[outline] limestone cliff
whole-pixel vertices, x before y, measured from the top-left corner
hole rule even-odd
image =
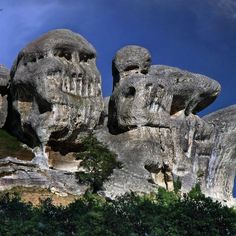
[[[151,55],[147,49],[137,46],[130,45],[119,50],[112,61],[113,91],[110,97],[102,99],[100,74],[96,66],[96,52],[93,46],[83,37],[68,30],[54,30],[34,41],[21,50],[11,70],[11,78],[8,85],[9,72],[0,66],[1,100],[8,101],[8,105],[1,105],[2,116],[0,120],[2,126],[30,147],[35,156],[32,162],[20,161],[10,157],[0,160],[0,184],[1,190],[15,186],[39,186],[51,189],[60,193],[82,194],[88,189],[87,185],[79,184],[74,175],[81,161],[75,159],[75,153],[80,150],[82,138],[93,132],[97,139],[117,154],[118,161],[122,163],[122,169],[115,169],[99,193],[111,198],[129,191],[142,192],[151,192],[160,186],[172,191],[174,180],[181,179],[183,192],[189,191],[196,183],[200,183],[203,192],[215,199],[225,201],[229,204],[235,204],[232,195],[232,191],[236,167],[235,155],[236,109],[235,105],[202,118],[196,115],[215,100],[221,88],[218,82],[203,75],[193,73],[176,68],[162,65],[151,65]]]

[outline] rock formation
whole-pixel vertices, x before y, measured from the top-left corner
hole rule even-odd
[[[217,199],[228,201],[232,200],[232,190],[234,185],[234,181],[236,174],[236,149],[235,145],[236,141],[236,106],[234,105],[210,114],[202,118],[207,122],[214,125],[215,129],[215,136],[214,140],[213,149],[210,156],[206,181],[206,191],[208,195]]]
[[[0,65],[0,112],[1,110],[0,117],[0,127],[1,129],[4,125],[6,120],[8,107],[7,97],[10,74],[9,70],[4,66],[2,65]]]
[[[10,157],[0,160],[0,186],[3,190],[17,185],[30,186],[39,186],[49,188],[61,193],[83,194],[89,186],[79,184],[74,175],[80,162],[74,160],[74,154],[80,150],[81,138],[92,132],[100,142],[117,154],[117,158],[122,164],[122,169],[114,169],[113,173],[104,184],[100,193],[111,198],[129,191],[140,192],[151,192],[160,186],[172,191],[174,181],[181,179],[183,192],[189,191],[196,183],[200,183],[203,192],[219,201],[225,201],[229,204],[233,203],[232,191],[236,167],[235,151],[236,115],[236,106],[229,107],[202,118],[196,115],[215,100],[221,89],[219,83],[205,76],[193,73],[176,68],[162,65],[151,65],[151,55],[147,49],[137,46],[127,46],[119,50],[112,61],[113,87],[112,95],[102,100],[100,75],[96,66],[96,51],[83,37],[68,30],[54,30],[44,35],[24,48],[19,54],[11,72],[10,90],[5,90],[8,95],[8,114],[7,121],[4,127],[32,149],[36,156],[32,162],[21,161]],[[51,161],[52,169],[48,169],[48,156]],[[5,124],[5,118],[1,118],[1,124]],[[2,98],[6,95],[1,92]],[[69,184],[66,177],[70,179]]]
[[[36,165],[27,161],[18,160],[18,159],[10,157],[6,157],[8,158],[0,159],[0,176],[1,174],[0,183],[0,190],[10,189],[17,186],[28,187],[33,187],[37,186],[37,187],[49,189],[53,192],[59,195],[64,196],[68,194],[79,195],[84,194],[89,187],[85,185],[78,185],[77,180],[72,172],[47,169],[42,170]]]
[[[205,181],[199,179],[197,175],[201,172],[207,173],[207,169],[214,142],[214,127],[194,114],[203,109],[213,101],[220,91],[220,85],[215,81],[205,76],[199,74],[195,74],[172,67],[162,66],[152,66],[146,64],[151,58],[147,50],[136,46],[128,46],[119,50],[113,61],[113,72],[119,79],[113,78],[116,82],[114,88],[109,104],[109,118],[108,123],[109,133],[105,128],[96,132],[97,138],[107,145],[118,154],[119,160],[125,164],[122,170],[115,170],[114,174],[105,185],[105,194],[112,196],[126,192],[128,190],[145,192],[155,189],[156,185],[171,189],[173,188],[173,180],[180,177],[184,192],[189,190],[200,180],[205,188]],[[137,57],[146,59],[141,61],[137,62]],[[127,59],[121,58],[121,54]],[[130,64],[127,66],[127,60]],[[119,68],[126,68],[122,70]]]
[[[102,102],[100,74],[96,66],[96,52],[92,45],[83,37],[68,30],[54,30],[44,35],[31,43],[21,50],[11,71],[10,106],[8,117],[8,126],[12,133],[16,136],[23,142],[29,145],[36,152],[35,162],[43,166],[47,167],[47,156],[45,152],[46,145],[59,151],[62,146],[64,150],[69,149],[67,152],[73,150],[80,136],[84,132],[91,131],[98,123],[103,106]]]

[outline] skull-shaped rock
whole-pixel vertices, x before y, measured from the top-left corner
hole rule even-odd
[[[151,56],[147,49],[137,46],[126,46],[118,51],[113,61],[114,90],[110,100],[109,109],[109,126],[111,132],[120,131],[125,131],[135,127],[145,126],[166,127],[170,127],[170,117],[180,111],[184,111],[184,116],[188,116],[189,114],[199,112],[215,100],[220,91],[220,84],[214,80],[202,75],[189,72],[177,68],[159,65],[150,66],[151,60]]]
[[[0,112],[0,127],[1,129],[4,125],[6,120],[8,107],[7,100],[7,96],[9,80],[9,71],[5,66],[1,65],[0,66]]]
[[[27,46],[20,52],[16,61],[11,71],[11,105],[9,118],[9,122],[12,132],[22,141],[33,147],[45,145],[59,145],[62,143],[71,147],[75,144],[79,134],[84,131],[92,130],[97,124],[103,107],[101,91],[101,83],[100,74],[96,66],[96,52],[93,46],[85,39],[81,36],[69,30],[59,29],[47,33]]]
[[[126,131],[134,128],[143,126],[160,127],[169,127],[170,123],[170,111],[172,99],[172,96],[169,92],[168,88],[159,83],[156,79],[151,76],[147,76],[143,75],[139,76],[137,75],[125,80],[118,85],[120,86],[116,86],[110,99],[109,106],[109,122],[108,120],[110,131],[113,133],[121,131]]]
[[[122,80],[126,78],[128,78],[133,75],[142,74],[147,74],[148,71],[151,63],[151,56],[149,51],[145,48],[139,46],[133,45],[129,45],[120,49],[116,54],[112,62],[113,85],[113,87]]]

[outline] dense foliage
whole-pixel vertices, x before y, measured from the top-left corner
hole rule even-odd
[[[61,236],[65,235],[94,236],[98,235],[105,236],[114,236],[118,235],[123,236],[130,235],[135,236],[205,236],[217,236],[236,235],[236,213],[234,209],[223,206],[218,202],[214,202],[209,198],[205,197],[199,190],[199,185],[189,193],[180,198],[180,194],[161,189],[156,193],[140,196],[131,193],[113,200],[107,200],[95,194],[88,194],[66,207],[61,206],[57,207],[53,205],[50,199],[43,201],[40,207],[35,207],[30,204],[23,203],[18,196],[3,195],[0,199],[0,234],[5,236],[20,235],[46,235]]]
[[[82,160],[80,166],[84,170],[77,172],[77,177],[80,183],[86,183],[90,184],[91,188],[94,193],[101,189],[104,181],[107,180],[112,173],[115,168],[121,168],[121,163],[116,160],[116,154],[112,152],[105,146],[100,143],[92,134],[82,140],[81,146],[81,150],[78,154],[76,158]]]

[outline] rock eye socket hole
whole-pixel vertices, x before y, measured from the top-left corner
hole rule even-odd
[[[24,62],[24,66],[27,66],[28,63],[33,63],[37,62],[37,61],[36,57],[31,57],[27,58]]]
[[[135,88],[131,86],[132,87],[127,87],[129,88],[125,91],[124,96],[127,98],[133,98],[135,96],[136,92]]]
[[[88,57],[86,54],[80,54],[80,61],[87,62],[89,58]]]
[[[92,54],[81,53],[79,56],[80,60],[80,61],[84,62],[88,62],[88,60],[90,60],[94,58],[96,56]]]
[[[125,72],[133,70],[138,70],[139,68],[139,66],[137,65],[131,65],[127,66],[124,70]]]
[[[61,49],[59,49],[54,52],[54,56],[57,56],[61,58],[65,58],[66,60],[71,61],[72,60],[72,56],[71,52]]]
[[[44,59],[44,56],[42,55],[41,54],[38,58],[39,60]]]
[[[58,74],[62,74],[62,70],[58,69],[54,69],[56,70],[49,70],[47,73],[48,76],[54,76]]]

